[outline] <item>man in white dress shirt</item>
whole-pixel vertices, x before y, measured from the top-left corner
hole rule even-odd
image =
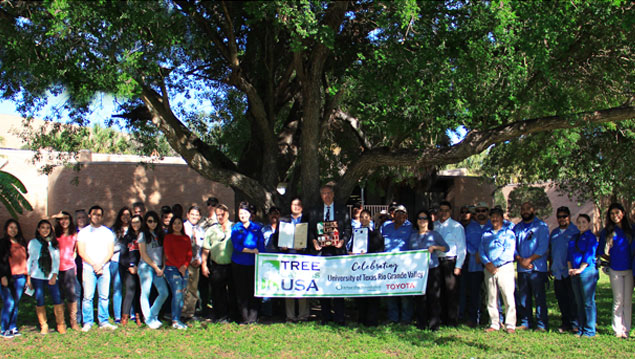
[[[461,270],[466,256],[466,242],[464,228],[461,224],[451,218],[452,205],[447,201],[442,201],[439,205],[439,218],[434,224],[434,230],[438,232],[442,236],[449,246],[449,250],[444,253],[440,253],[438,257],[444,282],[442,290],[442,301],[443,305],[442,316],[442,322],[447,326],[458,326],[458,301],[459,297],[458,288],[458,278],[461,274]]]

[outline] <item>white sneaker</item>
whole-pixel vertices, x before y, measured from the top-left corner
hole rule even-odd
[[[117,326],[113,325],[108,322],[104,322],[99,325],[100,329],[116,330],[117,328]]]
[[[89,323],[85,323],[87,324],[84,324],[81,330],[83,331],[81,332],[87,332],[91,330],[92,326],[93,325]]]
[[[148,323],[147,322],[147,326],[151,329],[159,329],[162,325],[163,324],[159,321],[157,320],[153,320]]]
[[[172,323],[172,328],[182,330],[186,330],[187,328],[187,326],[181,322],[179,321]]]

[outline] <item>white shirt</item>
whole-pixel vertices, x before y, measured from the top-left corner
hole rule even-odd
[[[464,227],[458,222],[449,217],[445,222],[442,223],[438,221],[434,222],[434,230],[440,234],[449,246],[449,250],[444,253],[438,253],[438,258],[456,256],[456,263],[455,268],[462,268],[466,255],[466,241]]]
[[[205,231],[200,227],[198,223],[194,226],[189,220],[184,223],[184,231],[186,235],[190,238],[192,245],[192,254],[193,254],[191,262],[193,262],[196,260],[201,260],[201,256],[205,235]]]
[[[102,226],[96,228],[91,225],[88,226],[79,231],[77,242],[85,244],[85,255],[94,263],[104,263],[109,250],[114,244],[116,240],[116,237],[110,229],[102,225]],[[89,266],[84,259],[83,261],[84,266]]]
[[[334,221],[334,203],[332,203],[329,205],[324,204],[323,208],[323,212],[322,219],[326,220],[327,221]],[[326,218],[327,212],[327,210],[328,208],[329,218]]]

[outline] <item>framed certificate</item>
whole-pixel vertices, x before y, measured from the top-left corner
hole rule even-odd
[[[355,254],[363,254],[368,252],[368,234],[369,232],[368,228],[359,228],[353,230],[353,243],[352,252]]]

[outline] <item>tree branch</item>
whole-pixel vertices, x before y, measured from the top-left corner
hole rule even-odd
[[[152,117],[152,121],[165,135],[167,140],[173,149],[182,156],[189,166],[206,178],[228,185],[243,192],[252,199],[267,206],[273,205],[278,199],[277,189],[267,189],[256,180],[238,172],[236,166],[220,151],[211,147],[202,141],[177,119],[170,109],[164,106],[162,96],[147,86],[142,85],[142,92],[140,97],[149,110]]]
[[[356,162],[350,166],[338,184],[338,197],[345,197],[349,195],[357,184],[358,180],[372,170],[382,166],[407,167],[438,166],[453,163],[457,163],[466,158],[484,151],[491,145],[514,139],[520,136],[541,132],[578,127],[585,124],[596,124],[608,122],[619,122],[635,118],[635,106],[625,106],[590,112],[586,112],[559,116],[553,116],[520,121],[484,130],[471,130],[461,142],[449,147],[432,147],[416,151],[403,149],[394,151],[384,147],[372,149],[364,152]]]

